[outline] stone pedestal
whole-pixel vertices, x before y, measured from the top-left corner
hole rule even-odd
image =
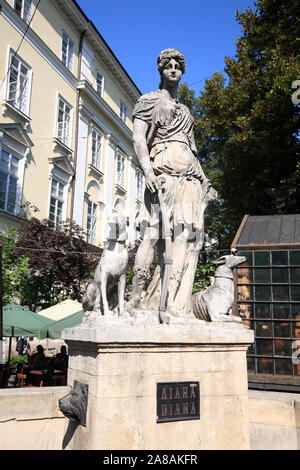
[[[87,425],[74,427],[70,421],[65,437],[65,449],[111,450],[168,450],[249,449],[247,368],[246,363],[246,350],[253,341],[253,332],[240,324],[228,323],[208,323],[197,320],[189,320],[187,324],[149,325],[147,321],[142,322],[103,317],[93,318],[89,317],[79,326],[65,331],[65,339],[69,348],[69,362],[68,385],[72,387],[75,379],[89,386]],[[200,419],[157,423],[157,382],[200,382]]]

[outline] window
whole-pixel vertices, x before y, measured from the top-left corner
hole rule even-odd
[[[91,244],[95,244],[96,240],[96,235],[97,215],[97,204],[89,200],[88,202],[87,213],[87,223],[86,230],[87,234],[86,237],[86,241]]]
[[[71,126],[72,108],[63,98],[59,96],[58,99],[57,123],[56,137],[64,144],[69,147],[71,147]]]
[[[10,153],[3,149],[2,149],[1,153],[0,168],[0,209],[4,211],[8,212],[12,214],[16,214],[17,204],[18,183],[19,165],[19,159]]]
[[[63,216],[64,200],[64,195],[65,185],[57,180],[52,179],[51,188],[50,202],[49,215],[49,219],[54,222],[55,226],[59,226],[61,224]]]
[[[123,188],[125,188],[125,158],[122,154],[118,152],[117,157],[117,184]]]
[[[9,63],[8,82],[7,99],[8,103],[15,107],[23,113],[28,115],[29,111],[29,101],[30,81],[31,73],[30,69],[16,54],[11,51],[10,56]]]
[[[74,44],[67,34],[63,31],[62,40],[62,62],[65,64],[68,69],[72,71],[73,65],[73,56]]]
[[[300,329],[300,250],[265,250],[263,251],[239,251],[240,255],[247,256],[247,266],[242,266],[237,269],[238,306],[240,314],[248,326],[255,331],[255,342],[248,351],[248,370],[252,379],[254,375],[271,375],[276,376],[276,383],[290,383],[292,377],[293,383],[300,383],[300,363],[294,360],[295,344],[299,347]]]
[[[81,68],[81,79],[87,80],[90,83],[92,83],[93,75],[93,62],[94,58],[92,52],[85,47],[84,46],[82,51]]]
[[[101,168],[101,159],[102,141],[102,137],[103,137],[99,132],[94,129],[92,131],[92,143],[91,160],[91,164],[96,168],[100,170]]]
[[[122,120],[126,123],[127,115],[127,108],[125,104],[121,101],[120,102],[120,116]]]
[[[97,71],[96,78],[97,93],[101,96],[103,96],[104,86],[104,77],[101,73]]]
[[[141,201],[143,198],[143,176],[142,174],[138,169],[136,173],[137,192],[137,196],[136,196],[139,201]]]
[[[14,8],[15,10],[22,19],[27,23],[29,23],[31,21],[32,1],[33,0],[15,0],[14,4]]]

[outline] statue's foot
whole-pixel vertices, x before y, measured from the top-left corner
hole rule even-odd
[[[214,322],[231,322],[240,323],[242,322],[242,318],[238,316],[225,314],[221,314],[217,315],[211,316],[211,321]]]
[[[128,311],[126,310],[122,311],[119,311],[118,316],[118,317],[125,318],[131,318],[131,317]]]
[[[108,309],[105,309],[104,312],[104,316],[113,316],[115,315],[113,311]]]
[[[179,314],[176,308],[172,306],[169,306],[167,310],[167,313],[172,316],[174,317],[178,317],[179,315]]]
[[[167,313],[168,312],[162,311],[159,312],[159,317],[160,323],[165,324],[169,324],[170,322],[170,318]]]
[[[126,303],[126,310],[131,310],[137,308],[139,308],[140,304],[140,298],[132,298],[131,300]]]

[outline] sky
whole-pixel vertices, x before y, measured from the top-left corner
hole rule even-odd
[[[186,82],[191,89],[195,90],[197,97],[204,86],[204,80],[211,77],[215,71],[222,72],[224,68],[224,56],[235,56],[235,42],[241,34],[241,26],[237,23],[235,14],[236,10],[243,11],[249,7],[255,9],[254,1],[250,0],[131,0],[126,1],[122,0],[99,1],[91,0],[76,0],[86,15],[94,24],[113,52],[139,89],[143,94],[157,89],[159,84],[159,74],[157,70],[157,58],[161,50],[172,47],[179,50],[184,54],[186,62],[186,72],[181,80]]]

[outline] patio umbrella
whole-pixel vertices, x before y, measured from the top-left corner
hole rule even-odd
[[[23,336],[37,336],[42,326],[49,323],[50,319],[38,315],[34,312],[31,311],[26,307],[14,304],[8,304],[3,307],[3,337],[9,337],[8,367],[10,366],[11,352],[12,337]],[[7,375],[7,382],[8,380],[8,373]]]
[[[38,312],[38,315],[46,317],[50,320],[57,321],[76,313],[82,310],[82,304],[75,300],[70,299],[66,299],[66,300]]]
[[[38,335],[39,339],[51,338],[52,339],[62,339],[62,331],[66,328],[70,328],[79,324],[82,322],[84,310],[81,310],[69,316],[62,319],[63,320],[56,321],[49,323],[41,328]]]
[[[9,337],[26,336],[31,336],[33,337],[37,335],[42,327],[47,324],[51,321],[51,319],[41,316],[36,313],[31,311],[26,307],[14,304],[8,304],[3,307],[3,336]]]

